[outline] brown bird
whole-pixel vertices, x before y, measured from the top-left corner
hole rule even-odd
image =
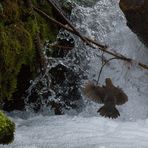
[[[85,85],[84,90],[84,94],[88,97],[93,101],[97,103],[101,103],[104,104],[97,112],[101,113],[100,114],[100,115],[111,118],[116,118],[121,115],[120,114],[118,110],[117,110],[115,106],[117,105],[121,105],[128,101],[128,97],[127,96],[123,91],[121,88],[114,86],[110,78],[106,78],[105,83],[106,81],[106,85],[101,87],[96,85],[92,82],[89,82]]]

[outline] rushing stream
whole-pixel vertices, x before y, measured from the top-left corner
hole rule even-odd
[[[120,116],[118,119],[114,120],[102,117],[96,113],[97,109],[101,106],[91,101],[80,93],[83,98],[81,109],[76,113],[73,111],[67,111],[67,115],[55,116],[46,108],[42,114],[34,114],[28,111],[26,112],[17,112],[17,111],[10,113],[10,115],[16,124],[16,128],[15,139],[13,143],[9,145],[0,147],[5,148],[85,148],[148,148],[148,72],[138,66],[137,61],[139,61],[148,64],[148,50],[131,31],[126,25],[126,21],[123,14],[120,9],[117,0],[99,0],[92,8],[76,5],[72,12],[71,19],[78,30],[83,34],[95,40],[100,43],[108,46],[108,50],[118,52],[135,60],[132,64],[125,61],[115,60],[110,61],[110,63],[105,66],[102,72],[99,83],[104,84],[105,78],[109,77],[113,80],[114,84],[120,86],[126,93],[129,99],[127,103],[121,106],[117,106],[120,112]],[[59,63],[67,66],[75,71],[75,73],[80,73],[80,83],[82,87],[84,83],[87,79],[96,81],[98,79],[98,75],[101,65],[102,60],[100,57],[103,53],[96,48],[91,48],[87,46],[76,37],[74,36],[76,45],[74,49],[65,56],[67,57],[56,59],[51,59],[52,63],[50,68],[55,66]],[[105,53],[103,55],[106,60],[113,57]],[[53,95],[50,99],[54,99],[54,91]],[[26,108],[29,110],[30,107]]]

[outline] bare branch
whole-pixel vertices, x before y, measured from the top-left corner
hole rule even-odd
[[[121,54],[116,52],[117,53],[112,52],[107,50],[107,46],[103,45],[100,44],[93,40],[89,38],[84,36],[82,38],[82,36],[76,29],[72,29],[64,25],[48,15],[46,13],[39,9],[33,6],[33,9],[40,14],[46,18],[54,23],[55,23],[66,30],[76,35],[82,39],[82,41],[86,42],[87,40],[87,45],[89,45],[89,46],[94,48],[94,47],[92,44],[95,44],[94,45],[98,46],[99,50],[104,51],[104,52],[109,54],[115,57],[116,57],[116,59],[124,60],[125,61],[130,62],[134,61],[133,59],[129,58],[128,58],[125,56]],[[148,70],[148,66],[142,63],[138,62],[137,62],[139,66],[147,70]],[[72,23],[68,22],[68,25]],[[71,24],[70,27],[72,26]],[[65,17],[64,18],[65,20]],[[91,43],[93,43],[91,44],[90,43]]]

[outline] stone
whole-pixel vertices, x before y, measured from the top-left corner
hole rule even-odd
[[[12,142],[13,142],[14,138],[15,127],[15,123],[8,118],[1,110],[0,112],[0,144],[8,144]]]
[[[148,0],[120,0],[120,1],[119,5],[125,16],[127,20],[127,24],[129,28],[133,31],[144,44],[148,47],[148,26],[147,28],[148,24]]]

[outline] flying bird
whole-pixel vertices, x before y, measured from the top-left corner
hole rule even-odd
[[[106,83],[105,86],[102,86],[96,85],[92,82],[91,81],[87,83],[84,87],[83,91],[85,95],[91,99],[93,101],[100,104],[105,104],[96,112],[99,112],[101,116],[112,118],[116,118],[121,115],[120,114],[116,107],[116,105],[121,105],[128,101],[128,97],[127,96],[123,91],[121,88],[114,86],[111,79],[110,78],[106,78],[105,83]]]

